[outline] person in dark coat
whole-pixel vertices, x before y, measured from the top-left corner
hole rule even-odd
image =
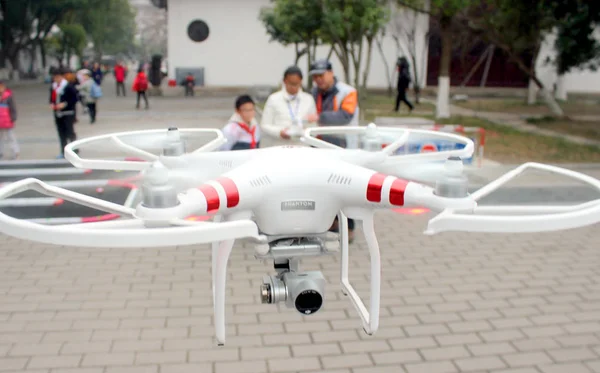
[[[53,75],[53,83],[50,89],[50,106],[53,111],[55,122],[60,143],[60,155],[56,158],[64,158],[64,148],[70,142],[75,141],[77,137],[74,129],[75,119],[76,105],[79,99],[78,93],[73,84],[70,84],[64,76],[68,71],[62,69],[56,69]]]
[[[411,102],[407,99],[406,92],[411,82],[410,69],[409,63],[405,57],[398,58],[397,65],[398,78],[397,85],[397,94],[395,106],[395,111],[398,112],[400,107],[400,103],[403,102],[408,106],[410,111],[412,111],[414,107]]]
[[[95,82],[99,85],[101,85],[103,78],[103,72],[101,67],[99,63],[97,62],[96,61],[93,65],[91,72],[92,72],[92,77]]]

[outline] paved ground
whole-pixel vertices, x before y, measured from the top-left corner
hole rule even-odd
[[[383,286],[380,330],[373,336],[364,335],[357,312],[339,290],[339,257],[303,260],[304,270],[322,270],[328,281],[324,310],[307,318],[282,307],[259,304],[259,285],[263,275],[271,273],[271,265],[254,260],[251,249],[238,242],[229,265],[227,309],[227,346],[216,348],[213,336],[209,245],[152,249],[87,249],[41,245],[0,235],[0,372],[61,373],[147,373],[321,372],[336,373],[426,373],[464,372],[561,373],[600,372],[600,234],[596,226],[553,233],[514,235],[447,233],[432,237],[421,235],[429,216],[384,212],[377,215],[376,228],[383,258]],[[93,133],[146,127],[163,127],[170,123],[204,126],[211,121],[221,125],[230,112],[230,99],[152,99],[150,112],[132,110],[132,98],[117,100],[107,91],[98,125],[89,126],[83,116],[79,126],[81,136]],[[24,158],[54,157],[53,122],[44,112],[45,94],[24,90],[19,92],[22,116],[19,133],[24,149]],[[359,236],[352,248],[350,276],[362,298],[368,299],[369,260],[363,237]],[[588,200],[592,194],[578,194],[565,185],[556,189],[572,200]],[[497,168],[476,174],[482,183],[505,170]],[[540,194],[531,180],[518,186],[531,197]],[[520,197],[504,194],[491,202],[509,203]],[[560,194],[547,194],[548,200],[561,199]]]

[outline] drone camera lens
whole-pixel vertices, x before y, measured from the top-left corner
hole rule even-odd
[[[313,314],[318,311],[321,307],[323,303],[323,299],[321,294],[314,290],[304,290],[297,295],[295,302],[295,306],[298,311],[303,314],[308,315]]]
[[[324,302],[323,296],[325,289],[325,279],[320,271],[311,271],[302,273],[293,272],[284,274],[283,278],[287,287],[289,296],[287,302],[288,307],[294,308],[300,313],[304,315],[311,315],[317,312],[321,309]]]

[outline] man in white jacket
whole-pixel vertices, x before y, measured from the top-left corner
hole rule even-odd
[[[270,136],[286,140],[294,140],[299,143],[297,140],[300,136],[303,129],[310,126],[316,126],[316,122],[308,122],[306,119],[308,115],[317,113],[316,104],[312,95],[302,90],[302,83],[303,75],[301,70],[296,66],[291,66],[284,72],[283,81],[283,88],[279,91],[274,93],[269,96],[265,104],[261,120],[261,129]]]

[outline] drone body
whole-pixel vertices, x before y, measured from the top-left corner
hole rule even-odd
[[[373,124],[366,127],[332,127],[307,129],[302,140],[313,147],[287,146],[225,152],[213,152],[224,140],[219,130],[188,130],[192,133],[211,132],[218,134],[216,139],[193,152],[186,154],[182,131],[173,128],[165,133],[156,130],[108,135],[75,141],[65,148],[65,156],[77,167],[141,171],[142,199],[134,209],[45,184],[35,179],[21,180],[0,189],[0,199],[31,189],[119,215],[125,219],[109,222],[47,226],[19,220],[0,213],[0,231],[18,238],[53,244],[95,247],[156,247],[210,243],[212,247],[212,275],[216,338],[219,345],[225,344],[225,302],[227,265],[236,240],[244,239],[254,244],[255,258],[263,260],[273,260],[275,274],[264,277],[260,292],[263,303],[283,303],[306,316],[321,310],[326,282],[319,271],[302,272],[299,267],[299,257],[341,254],[340,278],[343,292],[348,296],[360,316],[363,328],[370,336],[379,328],[379,316],[381,260],[374,225],[374,214],[379,210],[407,206],[425,207],[441,213],[430,221],[426,233],[431,234],[448,231],[503,232],[534,232],[573,228],[600,222],[600,201],[572,206],[484,206],[478,206],[477,200],[496,189],[528,168],[539,168],[577,178],[600,189],[600,181],[568,170],[537,164],[525,164],[469,195],[461,159],[473,155],[473,141],[458,135],[421,130],[387,129],[398,134],[398,140],[382,148],[377,142],[377,130]],[[371,266],[369,306],[364,304],[348,280],[349,251],[347,217],[359,221],[368,247]],[[148,162],[81,159],[75,150],[83,145],[106,139]],[[465,148],[425,154],[395,154],[414,135],[440,137],[462,142]],[[313,132],[340,134],[347,132],[364,135],[364,149],[343,149],[312,137]],[[137,139],[145,134],[161,136],[162,155],[155,155],[127,143],[126,137]],[[336,215],[339,219],[340,234],[328,232]],[[195,221],[189,218],[197,215],[212,216],[214,221]],[[496,215],[482,215],[485,211]]]

